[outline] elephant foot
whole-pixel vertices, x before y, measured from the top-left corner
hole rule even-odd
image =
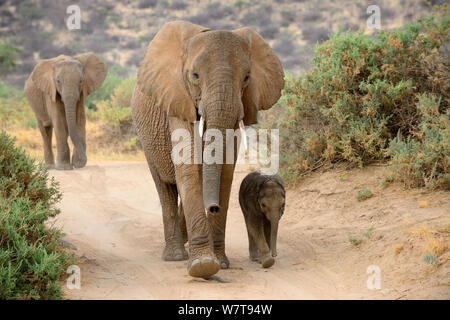
[[[55,169],[60,170],[72,170],[73,168],[72,164],[68,163],[58,163],[57,165],[56,163]]]
[[[85,164],[79,164],[73,163],[74,168],[79,169],[85,167]]]
[[[221,253],[216,252],[215,254],[217,258],[219,261],[221,269],[228,269],[230,264],[230,263],[225,253],[219,252]]]
[[[265,255],[261,260],[261,261],[263,268],[268,268],[272,266],[275,262],[275,259],[270,255]]]
[[[260,258],[259,258],[258,254],[250,254],[249,259],[250,257],[251,262],[252,261],[260,262]]]
[[[164,250],[162,255],[162,259],[165,261],[179,261],[186,260],[188,259],[188,255],[187,251],[183,248],[173,248],[169,246],[166,246]]]
[[[74,153],[72,157],[72,162],[73,166],[77,169],[81,168],[85,166],[87,162],[87,158],[86,157],[82,157]]]
[[[211,257],[201,257],[193,260],[192,261],[188,266],[188,274],[193,277],[206,278],[207,278],[215,274],[220,270],[220,266],[218,261],[215,259]]]
[[[206,278],[211,276],[217,273],[220,269],[220,265],[212,250],[208,247],[190,248],[190,257],[188,265],[188,274],[193,277]]]
[[[56,169],[55,168],[55,164],[46,164],[48,170]]]

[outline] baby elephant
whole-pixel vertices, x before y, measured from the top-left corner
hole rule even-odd
[[[256,171],[247,175],[241,184],[239,192],[239,202],[245,219],[249,241],[249,252],[251,261],[260,261],[265,269],[272,266],[275,262],[274,258],[277,254],[276,248],[278,225],[280,219],[283,214],[285,206],[285,191],[283,182],[278,175],[264,175]]]

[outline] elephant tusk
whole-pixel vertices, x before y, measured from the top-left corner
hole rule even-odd
[[[203,135],[204,124],[204,120],[203,116],[201,116],[199,126],[199,132],[201,139]]]
[[[245,150],[248,150],[247,139],[245,128],[243,121],[242,119],[239,123],[239,125],[241,132],[241,141],[243,141],[244,146]]]

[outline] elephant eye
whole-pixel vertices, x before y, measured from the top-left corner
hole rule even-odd
[[[245,79],[244,77],[244,82],[247,82],[249,79],[250,75],[246,75]]]
[[[199,77],[198,73],[194,72],[193,74],[193,78],[195,79],[199,79]]]

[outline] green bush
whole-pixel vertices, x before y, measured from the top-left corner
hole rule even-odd
[[[117,127],[119,133],[123,133],[124,129],[128,134],[130,132],[132,127],[131,108],[131,97],[136,81],[136,77],[135,76],[123,80],[116,86],[110,96],[109,100],[106,100],[98,102],[98,113],[100,113],[99,119],[105,124],[113,127]]]
[[[360,190],[359,190],[356,197],[358,201],[363,201],[368,199],[372,197],[373,195],[371,191],[365,187],[364,187]]]
[[[22,18],[23,21],[27,21],[40,19],[44,17],[45,16],[43,11],[35,5],[35,4],[28,0],[26,0],[21,2],[18,8],[18,12]]]
[[[85,106],[89,109],[97,110],[97,106],[98,102],[103,101],[110,101],[116,87],[123,81],[123,77],[120,76],[117,69],[113,67],[109,70],[105,79],[101,87],[89,95],[85,102]]]
[[[445,114],[439,113],[439,108],[440,102],[437,98],[430,95],[424,94],[419,99],[417,106],[422,115],[422,120],[413,136],[409,136],[404,140],[400,134],[390,142],[387,153],[392,159],[392,174],[388,179],[399,181],[407,187],[420,187],[424,186],[430,188],[439,187],[450,189],[450,109],[447,109]]]
[[[135,85],[137,80],[137,76],[133,76],[124,80],[116,87],[112,96],[111,97],[111,105],[118,108],[130,108],[131,106],[131,99],[133,91]]]
[[[63,234],[57,229],[45,224],[50,217],[55,217],[59,212],[55,205],[61,198],[57,183],[52,179],[48,179],[48,173],[42,164],[36,165],[32,159],[21,150],[14,146],[14,141],[5,133],[1,131],[0,136],[0,299],[58,299],[62,297],[62,292],[58,282],[71,258],[62,249],[59,241]]]
[[[436,128],[446,120],[450,101],[449,56],[445,48],[449,40],[450,21],[446,6],[442,6],[440,13],[436,11],[431,16],[397,30],[382,30],[374,36],[365,35],[363,30],[356,33],[346,32],[333,34],[329,40],[316,47],[312,70],[297,78],[287,76],[283,96],[271,113],[275,115],[266,116],[269,125],[280,127],[280,174],[289,182],[327,162],[347,161],[360,167],[375,160],[384,160],[397,154],[395,142],[390,143],[398,134],[409,138],[412,144],[428,144],[430,153],[437,152],[432,158],[427,154],[420,166],[416,166],[414,170],[426,170],[421,178],[432,179],[442,177],[443,172],[448,174],[448,153],[442,151],[448,144],[448,132]],[[425,96],[436,97],[433,114],[425,110]],[[413,159],[420,148],[411,150]],[[436,137],[436,129],[442,137]],[[433,145],[439,140],[440,146]],[[423,133],[417,136],[414,132]]]
[[[31,117],[27,119],[26,118],[25,125],[26,127],[34,129],[37,129],[38,125],[37,121],[35,117]]]
[[[140,145],[138,142],[133,125],[131,113],[131,97],[136,81],[136,76],[123,79],[117,84],[107,99],[96,102],[97,110],[95,111],[88,111],[87,116],[90,121],[96,121],[100,123],[101,135],[105,141],[116,145],[119,143],[123,150],[127,152],[136,150]]]
[[[99,113],[101,111],[101,117],[105,124],[113,126],[119,126],[124,123],[131,123],[131,107],[126,107],[122,108],[112,105],[107,104],[105,105],[100,105]]]
[[[18,55],[20,53],[20,49],[17,48],[10,44],[4,42],[0,42],[0,72],[9,72],[14,71],[17,65]]]
[[[0,99],[12,99],[19,100],[24,97],[24,95],[23,91],[17,89],[17,88],[3,84],[0,81]]]
[[[29,106],[27,100],[25,99],[23,91],[22,91],[10,86],[4,85],[0,83],[0,129],[11,129],[16,126],[20,126],[25,123],[28,127],[33,127],[33,120],[35,123],[35,117],[33,112]],[[37,122],[36,125],[37,128]]]
[[[436,263],[436,256],[432,254],[427,252],[428,253],[426,253],[422,256],[422,260],[426,263],[428,264],[432,264]]]

